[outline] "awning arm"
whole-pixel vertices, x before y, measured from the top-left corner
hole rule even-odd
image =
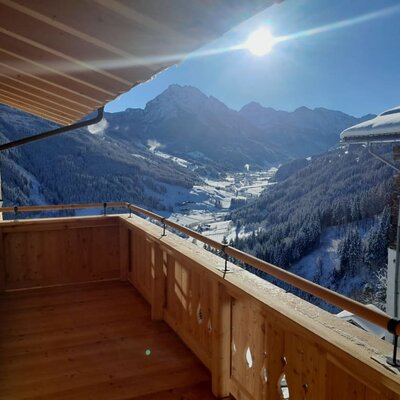
[[[23,145],[29,143],[40,140],[63,133],[65,133],[77,129],[95,124],[101,121],[103,117],[104,113],[104,107],[102,107],[97,110],[97,115],[93,118],[75,123],[74,124],[61,127],[48,131],[27,137],[7,143],[0,145],[0,152],[5,150]]]
[[[368,144],[368,150],[371,155],[387,165],[393,169],[398,173],[400,173],[400,169],[393,163],[382,156],[376,153],[372,150],[372,144],[370,141]]]

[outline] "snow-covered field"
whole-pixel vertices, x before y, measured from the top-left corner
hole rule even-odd
[[[234,239],[237,235],[241,237],[247,234],[242,230],[236,233],[236,228],[230,220],[226,220],[227,215],[231,210],[230,208],[232,199],[239,199],[244,202],[250,200],[259,196],[263,190],[274,183],[270,182],[276,171],[276,167],[269,170],[253,172],[249,171],[232,174],[221,180],[216,180],[206,179],[202,185],[195,186],[187,193],[180,192],[180,196],[173,195],[172,191],[173,187],[168,188],[165,198],[178,200],[174,205],[174,211],[168,218],[174,221],[197,231],[208,237],[221,242],[225,236],[227,240]],[[186,200],[182,200],[185,196]]]

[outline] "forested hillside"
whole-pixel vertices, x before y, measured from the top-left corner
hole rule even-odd
[[[33,202],[50,203],[96,202],[111,201],[128,201],[152,208],[163,209],[164,205],[152,193],[163,193],[165,189],[164,184],[177,185],[183,188],[190,188],[199,179],[197,175],[169,160],[154,156],[150,152],[137,147],[132,142],[129,146],[102,134],[92,135],[85,128],[73,132],[6,151],[0,155],[3,180],[3,193],[5,204],[29,204]],[[36,117],[14,110],[5,106],[0,106],[0,140],[4,142],[53,128],[53,124]]]
[[[388,244],[389,212],[392,171],[382,163],[371,157],[363,147],[354,147],[349,150],[337,150],[314,158],[305,166],[262,194],[256,201],[232,213],[231,217],[237,226],[245,226],[250,235],[242,239],[237,238],[232,244],[237,247],[272,263],[293,271],[332,288],[351,294],[354,288],[347,285],[350,279],[357,278],[357,285],[364,285],[376,275],[386,264],[386,255]],[[301,259],[320,246],[321,237],[327,233],[328,229],[337,246],[337,261],[325,266],[325,271],[317,271],[324,265],[301,265]]]

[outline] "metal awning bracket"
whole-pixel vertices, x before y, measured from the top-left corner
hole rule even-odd
[[[399,168],[393,163],[377,153],[375,153],[372,149],[372,143],[370,142],[367,143],[369,153],[374,157],[378,159],[393,169],[398,173],[400,173],[400,168]]]

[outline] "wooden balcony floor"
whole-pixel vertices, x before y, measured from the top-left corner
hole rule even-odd
[[[164,322],[151,322],[149,306],[131,285],[117,281],[107,282],[38,289],[8,293],[0,295],[0,399],[18,400],[23,399],[55,399],[59,400],[90,399],[100,400],[129,399],[141,400],[160,399],[212,400],[210,374],[205,368]]]

